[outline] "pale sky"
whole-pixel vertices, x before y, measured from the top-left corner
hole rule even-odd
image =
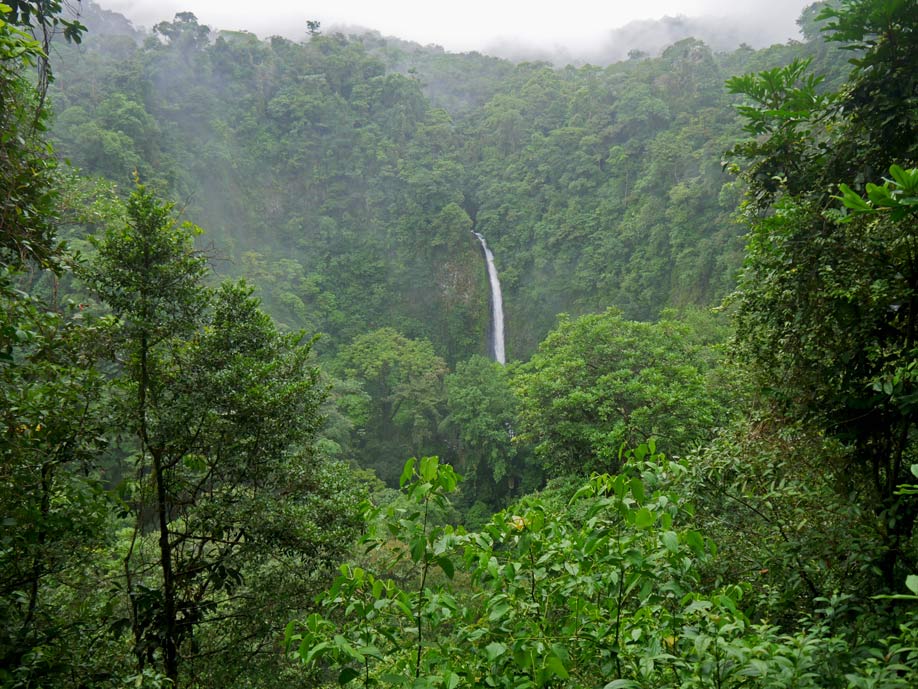
[[[562,2],[542,0],[271,0],[262,3],[249,0],[96,0],[103,7],[124,13],[137,24],[148,28],[159,21],[171,19],[176,11],[192,11],[202,23],[217,29],[247,29],[261,36],[278,34],[297,39],[305,34],[305,20],[319,20],[325,28],[340,24],[363,27],[423,44],[436,43],[452,51],[482,50],[497,41],[516,41],[549,49],[562,46],[574,50],[599,42],[604,34],[633,20],[658,19],[666,15],[741,17],[760,28],[769,41],[782,41],[796,36],[795,19],[812,0],[566,0]]]

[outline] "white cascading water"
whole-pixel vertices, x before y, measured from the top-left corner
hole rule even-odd
[[[491,291],[492,317],[492,352],[494,360],[501,364],[505,364],[504,323],[501,288],[492,253],[488,247],[485,238],[477,232],[473,232],[479,241],[484,251],[486,260]]]

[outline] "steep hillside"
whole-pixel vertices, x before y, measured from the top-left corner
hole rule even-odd
[[[544,63],[515,64],[475,53],[458,55],[377,36],[314,35],[303,44],[276,37],[264,41],[244,32],[211,32],[186,12],[142,39],[96,8],[89,15],[90,31],[82,47],[65,46],[53,97],[57,150],[84,171],[127,184],[134,173],[185,204],[187,216],[207,229],[221,272],[245,275],[257,284],[272,313],[285,325],[326,333],[321,349],[326,352],[373,328],[391,326],[410,337],[428,338],[449,363],[487,352],[488,292],[484,262],[470,229],[488,237],[504,285],[510,358],[527,358],[561,312],[577,314],[617,307],[629,318],[655,320],[663,307],[714,304],[731,289],[740,258],[743,232],[732,218],[742,190],[724,170],[724,153],[740,136],[738,121],[722,83],[733,73],[782,63],[795,56],[813,54],[825,68],[841,61],[816,37],[810,43],[716,54],[698,40],[683,39],[653,59],[637,58],[607,67],[554,68]]]

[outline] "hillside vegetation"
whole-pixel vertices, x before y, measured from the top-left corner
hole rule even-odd
[[[910,689],[918,684],[918,46],[916,0],[846,0],[812,5],[800,16],[804,42],[719,53],[694,38],[605,67],[519,63],[366,35],[327,34],[313,21],[303,42],[211,30],[186,11],[142,34],[119,15],[86,1],[75,18],[63,1],[14,0],[0,12],[0,688],[70,689],[349,686],[653,689]],[[508,364],[488,359],[492,295],[476,232],[488,239],[503,284]]]

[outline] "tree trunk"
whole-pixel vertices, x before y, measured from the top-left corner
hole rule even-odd
[[[169,533],[168,499],[163,462],[164,448],[160,446],[151,447],[147,426],[147,393],[149,386],[148,358],[149,348],[147,334],[142,332],[140,352],[140,379],[138,389],[138,403],[140,434],[144,449],[150,452],[153,464],[153,471],[156,488],[156,505],[159,533],[160,564],[163,580],[163,613],[161,642],[165,674],[172,684],[172,689],[177,689],[178,683],[177,630],[174,576],[172,561],[172,550]]]
[[[166,485],[163,473],[162,448],[157,448],[151,452],[153,459],[153,468],[156,484],[159,533],[160,562],[163,578],[163,634],[162,645],[165,674],[172,683],[172,689],[178,688],[177,629],[175,603],[175,590],[172,563],[172,552],[169,534]]]

